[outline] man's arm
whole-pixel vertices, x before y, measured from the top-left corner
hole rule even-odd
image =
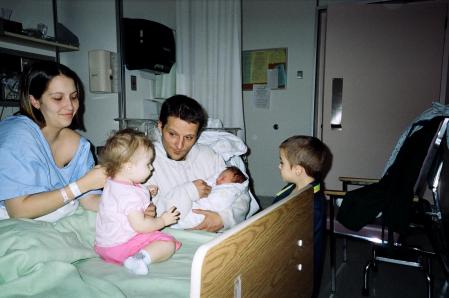
[[[195,186],[192,182],[187,182],[180,185],[174,186],[171,189],[167,187],[168,191],[163,191],[161,186],[159,193],[153,198],[153,202],[155,205],[158,213],[161,214],[161,213],[169,210],[174,205],[180,213],[182,218],[191,210],[193,201],[198,199],[198,193]]]
[[[208,210],[218,212],[227,209],[232,208],[232,205],[239,196],[241,191],[231,186],[227,185],[218,185],[213,187],[209,195],[205,198],[201,199],[196,202],[196,209]]]
[[[250,201],[251,199],[247,191],[241,193],[234,201],[230,208],[224,209],[218,212],[222,219],[223,219],[224,229],[228,229],[232,227],[245,220],[250,208]]]
[[[156,158],[153,165],[155,170],[152,176],[146,184],[154,184],[159,186],[159,194],[152,199],[156,205],[158,212],[162,212],[167,210],[172,206],[176,206],[181,213],[181,219],[192,209],[192,202],[196,201],[205,196],[210,192],[210,188],[202,181],[215,174],[225,167],[224,162],[220,156],[219,156],[209,148],[202,146],[198,148],[196,147],[192,148],[195,157],[193,160],[176,162],[169,160],[165,157],[166,153],[158,145],[156,153]]]
[[[223,228],[228,229],[245,220],[249,210],[250,198],[247,191],[236,194],[238,197],[226,195],[222,191],[221,195],[217,192],[209,197],[212,199],[216,199],[217,205],[213,207],[211,205],[208,197],[204,202],[199,201],[203,208],[204,209],[196,209],[192,211],[198,214],[202,214],[206,217],[199,225],[193,228],[197,230],[206,230],[212,232],[216,232]],[[217,204],[217,199],[221,201]],[[212,210],[218,211],[217,212],[211,211]],[[210,209],[206,210],[206,208]]]
[[[222,217],[216,212],[208,210],[196,209],[194,209],[191,211],[197,214],[201,214],[205,216],[204,220],[198,225],[191,229],[198,230],[203,230],[211,232],[217,232],[223,228],[224,227]]]

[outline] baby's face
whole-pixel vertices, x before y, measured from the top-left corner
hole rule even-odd
[[[226,183],[231,183],[235,182],[233,180],[234,176],[232,172],[231,171],[227,171],[225,170],[217,177],[216,181],[216,185],[218,185]]]
[[[153,163],[154,152],[142,146],[140,146],[131,159],[132,169],[131,173],[129,178],[135,183],[142,183],[146,181],[151,174],[153,170],[152,161]]]

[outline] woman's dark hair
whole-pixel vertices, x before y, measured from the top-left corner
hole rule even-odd
[[[78,112],[75,115],[70,128],[77,129],[84,129],[82,122],[82,115],[84,108],[84,90],[81,81],[76,73],[66,66],[56,62],[48,61],[36,62],[30,65],[22,74],[20,84],[20,108],[19,113],[30,118],[42,128],[46,125],[45,119],[41,112],[32,105],[30,99],[31,94],[35,99],[40,100],[43,94],[47,89],[51,80],[58,75],[63,75],[73,80],[78,94],[79,108]]]
[[[178,118],[189,123],[193,123],[198,124],[198,132],[201,132],[206,124],[207,118],[207,114],[201,105],[195,100],[191,98],[184,95],[174,95],[163,102],[160,113],[159,120],[161,123],[162,127],[164,127],[168,120],[169,115],[170,116]]]

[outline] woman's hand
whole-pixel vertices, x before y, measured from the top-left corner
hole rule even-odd
[[[77,183],[83,193],[91,190],[103,188],[105,184],[107,177],[106,173],[105,168],[99,165],[98,165],[93,168],[84,176],[80,179]]]
[[[65,204],[61,195],[60,189],[56,189],[52,191],[37,193],[32,195],[20,196],[6,201],[5,206],[10,217],[21,218],[36,218],[48,214],[61,207]],[[104,168],[100,166],[96,166],[76,182],[82,194],[83,193],[96,189],[103,188],[106,181],[107,176]],[[98,209],[99,200],[99,196],[92,196],[82,200],[81,204],[87,209],[95,211]],[[71,190],[66,186],[64,187],[69,191],[70,199],[74,199]]]
[[[218,213],[213,211],[197,209],[194,209],[191,211],[197,214],[201,214],[205,216],[204,220],[198,225],[197,226],[192,228],[194,230],[205,230],[211,232],[216,232],[224,227],[224,225],[223,221]]]

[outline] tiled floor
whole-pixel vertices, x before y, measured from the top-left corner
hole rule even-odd
[[[363,268],[369,258],[371,251],[370,245],[366,242],[358,240],[348,240],[348,262],[342,263],[343,255],[343,242],[341,238],[337,238],[337,269],[336,292],[331,294],[330,290],[331,286],[330,277],[329,251],[327,251],[319,298],[331,297],[335,298],[364,297],[361,293],[363,282]],[[424,273],[418,269],[394,264],[379,263],[378,271],[371,274],[369,279],[370,297],[381,297],[385,298],[396,297],[418,298],[427,297],[426,286],[426,281]],[[449,297],[449,286],[445,279],[439,263],[435,258],[432,262],[433,290],[433,298]]]

